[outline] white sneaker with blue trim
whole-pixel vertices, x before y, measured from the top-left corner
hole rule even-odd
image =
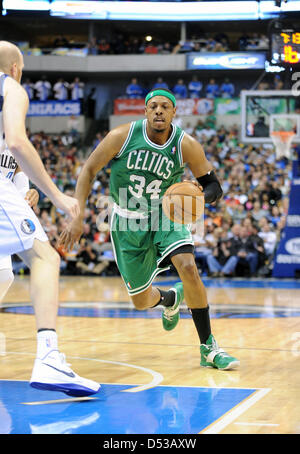
[[[88,379],[83,378],[78,375],[69,367],[70,365],[66,363],[65,355],[56,350],[52,350],[42,359],[36,358],[30,382],[31,386],[38,389],[54,391],[60,391],[70,396],[79,397],[88,396],[97,393],[100,389],[100,384]]]

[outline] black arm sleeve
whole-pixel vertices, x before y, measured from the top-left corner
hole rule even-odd
[[[197,180],[202,187],[203,187],[205,198],[205,202],[208,203],[212,203],[217,201],[220,200],[223,194],[223,191],[218,179],[215,174],[214,171],[211,171],[205,175],[201,177],[197,178]]]

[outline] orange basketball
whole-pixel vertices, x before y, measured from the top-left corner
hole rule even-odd
[[[190,224],[195,222],[204,214],[204,193],[199,186],[190,181],[185,181],[171,185],[165,193],[162,200],[162,207],[165,214],[171,221],[181,224]]]

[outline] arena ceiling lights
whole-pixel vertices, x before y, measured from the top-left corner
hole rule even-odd
[[[287,13],[300,12],[300,0],[290,0],[281,3],[280,7],[274,0],[248,1],[234,1],[176,2],[126,1],[81,1],[77,0],[71,1],[59,0],[45,1],[25,0],[3,0],[3,10],[49,11],[50,16],[64,17],[70,19],[115,20],[163,21],[217,21],[270,19],[278,17],[283,13]]]

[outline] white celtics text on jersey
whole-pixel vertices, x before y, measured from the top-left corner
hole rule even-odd
[[[130,170],[141,170],[151,172],[155,174],[160,178],[167,180],[170,176],[174,167],[174,161],[170,160],[167,156],[163,156],[159,153],[153,151],[145,150],[134,150],[129,152],[127,162],[127,168]]]

